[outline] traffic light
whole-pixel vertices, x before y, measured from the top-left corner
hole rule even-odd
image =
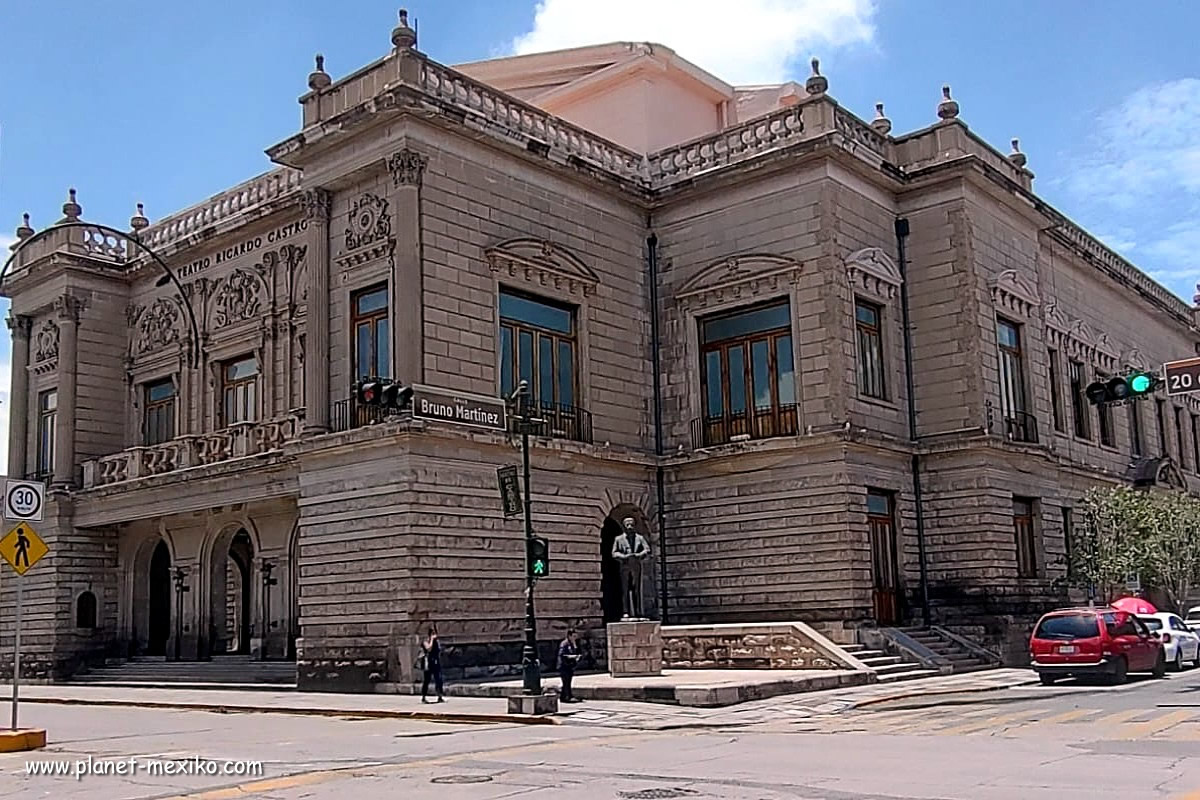
[[[1104,381],[1094,381],[1085,390],[1085,395],[1092,405],[1101,406],[1139,398],[1152,393],[1159,387],[1160,381],[1154,373],[1138,371],[1122,376],[1116,376]]]
[[[362,380],[355,384],[355,393],[357,402],[361,405],[372,406],[376,406],[381,405],[382,392],[383,386],[382,382],[376,378]]]
[[[394,382],[389,382],[383,388],[381,393],[382,397],[381,401],[381,405],[386,408],[397,410],[402,410],[410,403],[413,395],[413,390],[411,386],[406,387]]]
[[[527,540],[527,567],[531,576],[537,578],[548,576],[550,571],[548,541],[540,537],[533,537]]]
[[[368,378],[355,383],[354,388],[355,399],[360,406],[373,406],[400,411],[408,406],[413,396],[413,388],[390,380],[377,378]]]

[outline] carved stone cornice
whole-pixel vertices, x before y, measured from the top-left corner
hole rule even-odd
[[[315,188],[306,191],[303,196],[303,206],[307,220],[319,223],[327,223],[331,214],[332,202],[332,195],[329,191],[319,188]]]
[[[993,302],[997,307],[1026,318],[1031,317],[1041,304],[1041,299],[1034,284],[1015,270],[1009,269],[1000,273],[990,286]]]
[[[14,315],[10,314],[5,320],[15,340],[26,340],[30,339],[33,325],[33,321],[31,317],[24,315]]]
[[[903,280],[900,270],[895,263],[882,248],[872,247],[858,250],[846,258],[845,263],[847,275],[850,285],[856,292],[865,292],[877,298],[889,301],[894,298]]]
[[[600,279],[580,258],[566,248],[549,241],[531,238],[520,238],[506,241],[485,249],[484,254],[491,270],[543,286],[552,286],[557,289],[571,294],[580,293],[586,297],[595,291]]]
[[[675,296],[684,309],[694,304],[700,306],[712,302],[720,302],[730,298],[753,297],[763,294],[775,292],[787,285],[793,285],[799,281],[802,263],[793,259],[771,254],[751,253],[725,258],[713,263],[685,282]]]
[[[408,186],[420,186],[425,168],[428,162],[427,157],[411,149],[405,148],[395,153],[387,159],[387,167],[392,176],[395,187]]]
[[[78,323],[86,307],[86,301],[79,297],[69,294],[64,294],[54,300],[54,309],[58,319],[67,322]]]

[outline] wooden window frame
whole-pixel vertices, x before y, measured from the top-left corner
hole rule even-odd
[[[1016,548],[1017,574],[1019,578],[1037,578],[1040,572],[1038,563],[1036,521],[1037,511],[1037,499],[1013,495],[1012,499],[1013,509],[1013,524]],[[1020,506],[1025,506],[1023,514]]]
[[[57,443],[57,433],[56,429],[58,392],[57,388],[51,388],[39,392],[37,398],[37,426],[36,430],[37,442],[35,461],[35,470],[37,475],[44,477],[53,474]],[[52,396],[54,400],[53,408],[47,409],[47,400]]]
[[[169,377],[143,382],[142,387],[143,412],[142,417],[142,433],[143,445],[150,446],[165,443],[175,437],[177,424],[178,390],[173,379]],[[166,420],[166,436],[152,435],[152,422],[160,419],[156,413],[165,409],[167,413],[161,418]],[[171,393],[168,398],[160,400],[151,400],[152,389],[164,385],[170,385]]]
[[[392,328],[390,318],[390,298],[388,282],[381,282],[353,291],[350,295],[350,323],[349,330],[352,376],[354,380],[370,378],[388,378],[391,370]],[[359,330],[360,326],[367,326],[370,338],[370,370],[364,371],[364,366],[360,363],[359,340]],[[359,311],[360,300],[382,292],[384,301],[382,307],[373,308],[364,312]],[[381,355],[380,350],[381,339],[387,351]],[[379,327],[382,321],[385,329],[381,338]],[[306,358],[311,356],[306,351]]]
[[[1144,443],[1140,405],[1135,402],[1128,404],[1128,417],[1130,432],[1130,452],[1132,456],[1142,456],[1144,452]]]
[[[1084,363],[1073,359],[1068,361],[1068,374],[1071,391],[1073,433],[1076,438],[1087,441],[1091,441],[1090,416],[1088,412],[1088,404],[1085,395],[1087,385],[1084,372],[1085,368]]]
[[[856,351],[858,360],[857,383],[860,396],[885,402],[889,400],[883,321],[884,307],[880,304],[856,296],[854,309],[855,315]],[[874,324],[863,321],[859,316],[859,309],[869,310],[875,317]],[[871,355],[876,367],[875,374],[870,374]]]
[[[260,417],[262,366],[255,354],[246,354],[220,362],[221,389],[220,398],[220,419],[222,429],[236,424],[258,422]],[[241,415],[230,413],[230,405],[231,391],[235,402],[238,389],[245,386],[253,386],[253,398],[242,405],[247,418],[232,419]],[[232,380],[228,377],[230,368],[248,360],[256,362],[254,376]]]
[[[531,363],[529,368],[530,400],[542,409],[566,412],[580,408],[580,357],[578,308],[552,299],[501,286],[499,295],[533,303],[567,314],[569,332],[560,331],[526,320],[500,314],[499,334],[500,366],[497,379],[501,395],[507,397],[521,380],[524,365],[520,344],[522,335],[529,336]],[[545,344],[550,346],[550,398],[545,398],[545,375],[542,370]],[[561,369],[564,349],[571,359],[569,379],[564,386]],[[565,397],[564,388],[569,391],[569,397]]]

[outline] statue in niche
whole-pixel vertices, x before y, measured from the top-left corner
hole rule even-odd
[[[633,517],[625,517],[622,522],[624,534],[616,537],[613,546],[612,555],[620,567],[623,605],[623,619],[644,619],[642,595],[642,563],[650,554],[650,548],[645,538],[635,529]]]

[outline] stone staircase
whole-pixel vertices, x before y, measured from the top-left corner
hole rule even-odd
[[[959,674],[995,668],[1001,665],[1001,657],[965,638],[940,627],[913,626],[897,628],[858,628],[857,633],[859,644],[841,646],[877,672],[879,682],[884,683],[924,677],[940,674]]]
[[[952,673],[958,674],[994,668],[1000,665],[1000,658],[986,651],[978,645],[974,645],[958,637],[954,637],[941,628],[909,627],[897,629],[912,639],[934,653],[950,665]]]
[[[139,688],[215,689],[241,689],[295,691],[297,678],[295,661],[259,661],[250,656],[228,655],[213,657],[211,661],[168,661],[163,657],[142,656],[125,661],[115,660],[102,667],[94,667],[81,671],[71,678],[71,683],[101,686]]]
[[[940,670],[923,667],[919,662],[907,661],[899,655],[890,655],[882,649],[870,649],[866,644],[847,644],[839,646],[842,650],[851,655],[876,672],[878,683],[887,683],[933,676],[940,674]]]

